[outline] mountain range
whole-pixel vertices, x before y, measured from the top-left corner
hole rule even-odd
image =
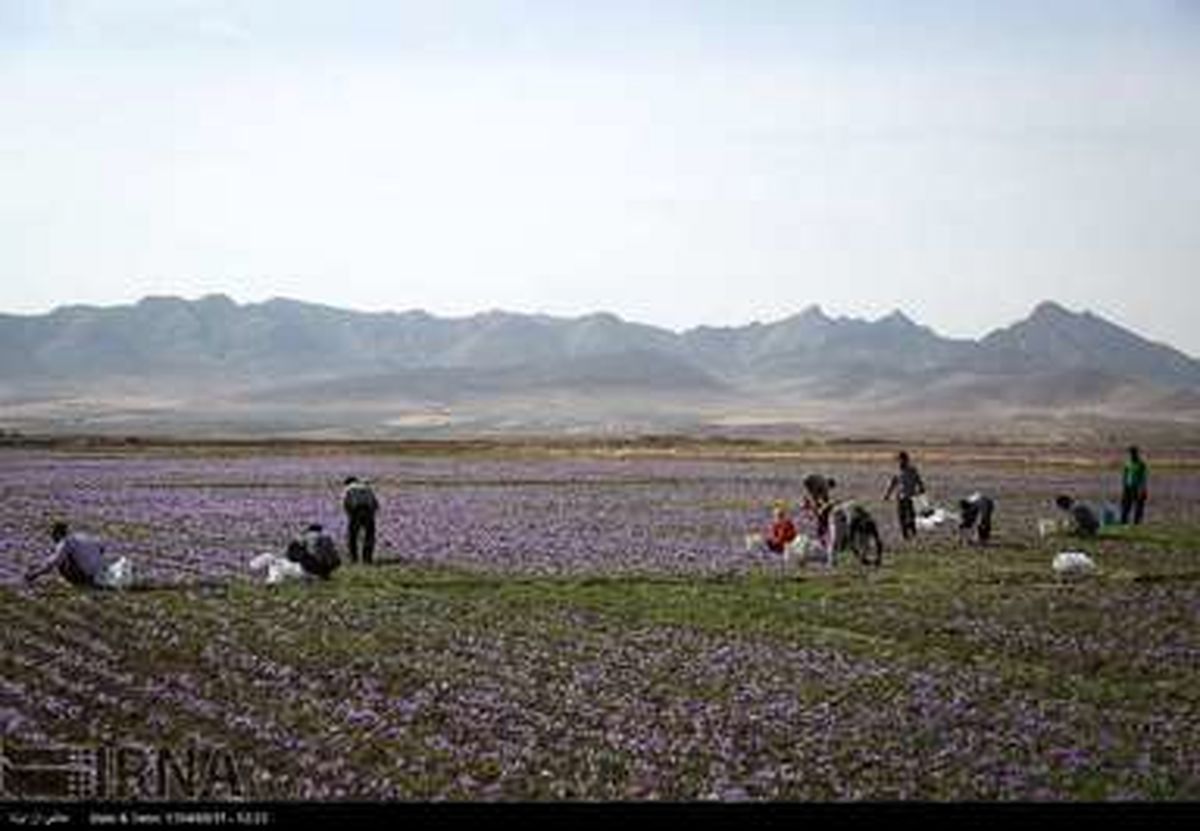
[[[420,311],[365,313],[283,299],[245,305],[216,294],[196,300],[151,296],[131,306],[66,306],[41,316],[0,315],[0,428],[383,436],[498,431],[630,432],[667,430],[880,429],[914,425],[995,425],[1088,416],[1200,424],[1200,362],[1167,345],[1155,343],[1090,312],[1074,312],[1048,301],[1037,306],[1027,318],[977,340],[946,338],[896,312],[875,321],[828,316],[817,305],[775,322],[732,327],[698,327],[679,333],[600,313],[574,318],[494,312],[444,319]]]

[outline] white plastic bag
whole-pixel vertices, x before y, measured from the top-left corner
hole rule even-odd
[[[268,552],[264,552],[250,559],[248,563],[248,569],[252,572],[256,572],[266,570],[271,561],[277,558],[275,554]]]
[[[1075,551],[1066,551],[1055,555],[1051,566],[1057,575],[1067,577],[1078,577],[1093,574],[1096,569],[1095,563],[1086,553]]]
[[[268,566],[268,571],[266,582],[269,585],[275,585],[289,579],[299,579],[304,576],[304,572],[302,568],[299,564],[283,558],[278,558]]]
[[[250,571],[255,572],[265,571],[265,584],[270,585],[276,585],[289,579],[298,579],[304,576],[303,568],[297,563],[272,553],[262,553],[251,559],[248,564]]]
[[[939,508],[931,511],[927,514],[917,516],[915,520],[915,524],[918,529],[927,531],[935,529],[944,523],[946,518],[946,512]]]
[[[958,524],[962,518],[957,514],[940,507],[932,509],[926,516],[918,516],[915,520],[915,524],[919,530],[931,531],[948,523]]]
[[[96,579],[97,584],[105,588],[116,589],[122,589],[129,588],[133,583],[133,574],[132,563],[125,557],[121,557],[108,564],[100,573]]]

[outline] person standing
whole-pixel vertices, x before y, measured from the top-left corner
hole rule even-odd
[[[902,450],[898,455],[899,471],[891,480],[884,496],[885,502],[896,492],[898,499],[897,504],[898,518],[902,536],[906,540],[916,535],[916,515],[914,503],[915,497],[925,493],[925,487],[917,468],[913,465],[907,452]]]
[[[803,504],[806,511],[816,519],[817,537],[823,541],[827,539],[829,526],[829,518],[832,505],[832,498],[831,491],[836,485],[835,480],[822,474],[813,474],[806,476],[803,480],[803,486],[806,492]]]
[[[361,560],[366,564],[372,564],[375,544],[375,517],[379,506],[377,498],[369,484],[350,475],[344,480],[343,506],[348,519],[347,538],[347,551],[350,562],[357,562],[359,558],[359,539],[361,536]]]
[[[1135,525],[1141,524],[1147,499],[1148,467],[1141,457],[1138,446],[1128,447],[1129,459],[1124,465],[1122,481],[1121,524],[1128,524],[1131,514]]]

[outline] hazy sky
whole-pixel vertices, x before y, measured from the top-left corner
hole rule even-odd
[[[245,0],[0,0],[0,311],[39,312],[67,302],[124,303],[148,294],[226,293],[243,301],[287,296],[361,309],[416,309],[458,315],[496,308],[570,315],[602,310],[674,328],[778,319],[816,301],[831,313],[875,317],[897,307],[944,334],[975,336],[1021,317],[1041,298],[1090,309],[1200,356],[1200,1],[738,0],[429,0]]]

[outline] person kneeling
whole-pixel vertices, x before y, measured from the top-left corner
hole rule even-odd
[[[797,530],[786,509],[780,505],[773,509],[773,519],[772,523],[765,533],[757,533],[747,536],[747,549],[752,550],[761,546],[771,553],[786,555],[790,545],[798,538]]]
[[[773,553],[782,554],[797,537],[797,530],[786,509],[782,507],[776,507],[773,514],[773,522],[764,541],[765,546]]]
[[[287,559],[300,565],[306,574],[327,580],[341,564],[341,560],[332,537],[324,531],[323,526],[315,523],[309,525],[300,537],[290,542],[285,555]]]
[[[323,526],[314,523],[309,525],[303,533],[289,542],[283,556],[267,553],[262,554],[250,560],[249,569],[256,572],[261,570],[266,572],[265,582],[269,585],[274,585],[290,578],[309,578],[328,579],[342,562],[332,538],[324,531]]]

